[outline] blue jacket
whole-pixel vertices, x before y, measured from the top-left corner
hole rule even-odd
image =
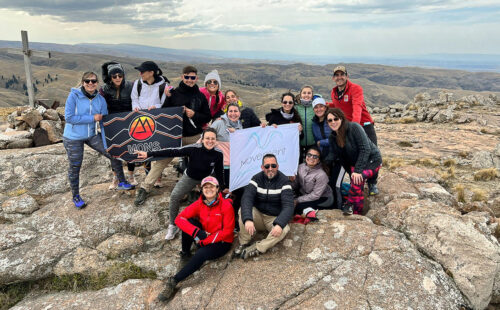
[[[331,133],[331,129],[326,120],[326,115],[324,121],[320,124],[318,117],[316,116],[315,115],[312,121],[312,128],[314,139],[316,143],[320,140],[320,148],[321,154],[324,159],[329,152],[329,137]],[[322,127],[323,125],[324,135],[322,135],[321,130],[321,125]]]
[[[92,100],[85,96],[85,95],[80,88],[72,88],[65,105],[65,119],[66,123],[63,136],[68,139],[75,140],[82,140],[87,139],[97,134],[96,129],[97,124],[94,120],[94,115],[97,114],[108,115],[107,105],[105,99],[98,93]]]

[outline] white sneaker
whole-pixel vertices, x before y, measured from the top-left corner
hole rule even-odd
[[[155,183],[154,182],[154,187],[157,188],[161,188],[162,186],[162,181],[161,179],[157,179]]]
[[[179,232],[179,228],[175,225],[171,224],[170,223],[167,229],[167,233],[165,239],[166,240],[170,240],[174,239],[176,234]]]
[[[114,177],[108,188],[110,190],[116,189],[119,183],[119,181],[117,177],[115,175]]]
[[[134,186],[137,186],[138,184],[138,182],[136,180],[134,175],[129,175],[128,181],[129,183],[130,184]]]

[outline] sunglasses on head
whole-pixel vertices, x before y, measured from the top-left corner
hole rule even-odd
[[[112,75],[112,78],[115,79],[119,78],[123,78],[123,75],[121,74],[116,74]]]
[[[216,80],[210,80],[205,83],[207,84],[211,84],[218,85],[218,81]]]
[[[97,83],[97,79],[85,79],[84,82],[86,84],[91,84],[89,83],[95,84]]]
[[[314,159],[319,159],[319,155],[311,154],[312,153],[307,153],[306,156]]]
[[[333,117],[335,118],[327,118],[327,121],[330,123],[334,121],[336,121],[341,120],[337,117]]]
[[[292,104],[293,106],[294,102],[292,101],[282,101],[282,104]]]
[[[197,76],[194,76],[184,75],[184,79],[187,80],[192,79],[190,80],[195,80]]]
[[[268,169],[273,168],[277,168],[277,164],[267,164],[263,166],[265,167],[263,168]]]

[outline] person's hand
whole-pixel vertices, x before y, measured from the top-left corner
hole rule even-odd
[[[351,176],[351,178],[356,185],[361,184],[363,180],[363,178],[361,174],[353,172]]]
[[[231,133],[233,133],[237,130],[234,128],[228,128],[228,131]]]
[[[164,92],[167,97],[170,97],[172,95],[170,91],[173,87],[172,86],[168,86],[167,88],[166,86]]]
[[[225,188],[225,189],[221,192],[225,195],[229,193],[229,188]]]
[[[275,225],[271,231],[270,234],[275,237],[279,237],[280,236],[282,232],[282,228],[278,225]]]
[[[139,108],[134,108],[133,110],[134,112],[138,112],[139,110]]]
[[[245,229],[252,237],[255,233],[255,227],[253,221],[246,221],[245,224]]]
[[[94,120],[97,121],[101,121],[103,116],[101,115],[103,114],[94,114]]]
[[[263,129],[264,127],[265,129],[266,125],[265,123],[261,123],[260,125]]]
[[[317,141],[317,146],[320,147],[320,141]]]
[[[148,111],[156,108],[155,106],[150,106],[149,108],[148,106]]]
[[[191,109],[185,107],[184,112],[185,112],[187,117],[190,118],[192,118],[194,116],[195,112]]]
[[[141,151],[136,151],[135,154],[136,154],[138,159],[146,159],[147,157],[147,152]]]
[[[298,128],[300,132],[302,132],[303,128],[301,124],[299,124]]]
[[[272,124],[272,127],[277,128],[277,125],[276,124]]]

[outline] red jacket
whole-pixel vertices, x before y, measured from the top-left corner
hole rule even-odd
[[[348,79],[346,86],[344,94],[342,98],[338,100],[336,93],[338,86],[334,87],[331,93],[332,103],[330,107],[338,108],[342,110],[349,121],[358,123],[362,126],[367,122],[373,123],[373,120],[367,110],[366,105],[364,101],[363,91],[361,86],[351,82]]]
[[[184,232],[194,237],[200,229],[189,222],[188,219],[193,218],[197,218],[202,225],[203,230],[207,231],[208,237],[200,241],[201,246],[207,245],[211,243],[222,242],[232,243],[234,238],[234,229],[235,225],[234,212],[232,204],[232,200],[223,198],[219,192],[218,203],[209,207],[203,201],[201,197],[196,201],[187,207],[176,217],[175,224]]]

